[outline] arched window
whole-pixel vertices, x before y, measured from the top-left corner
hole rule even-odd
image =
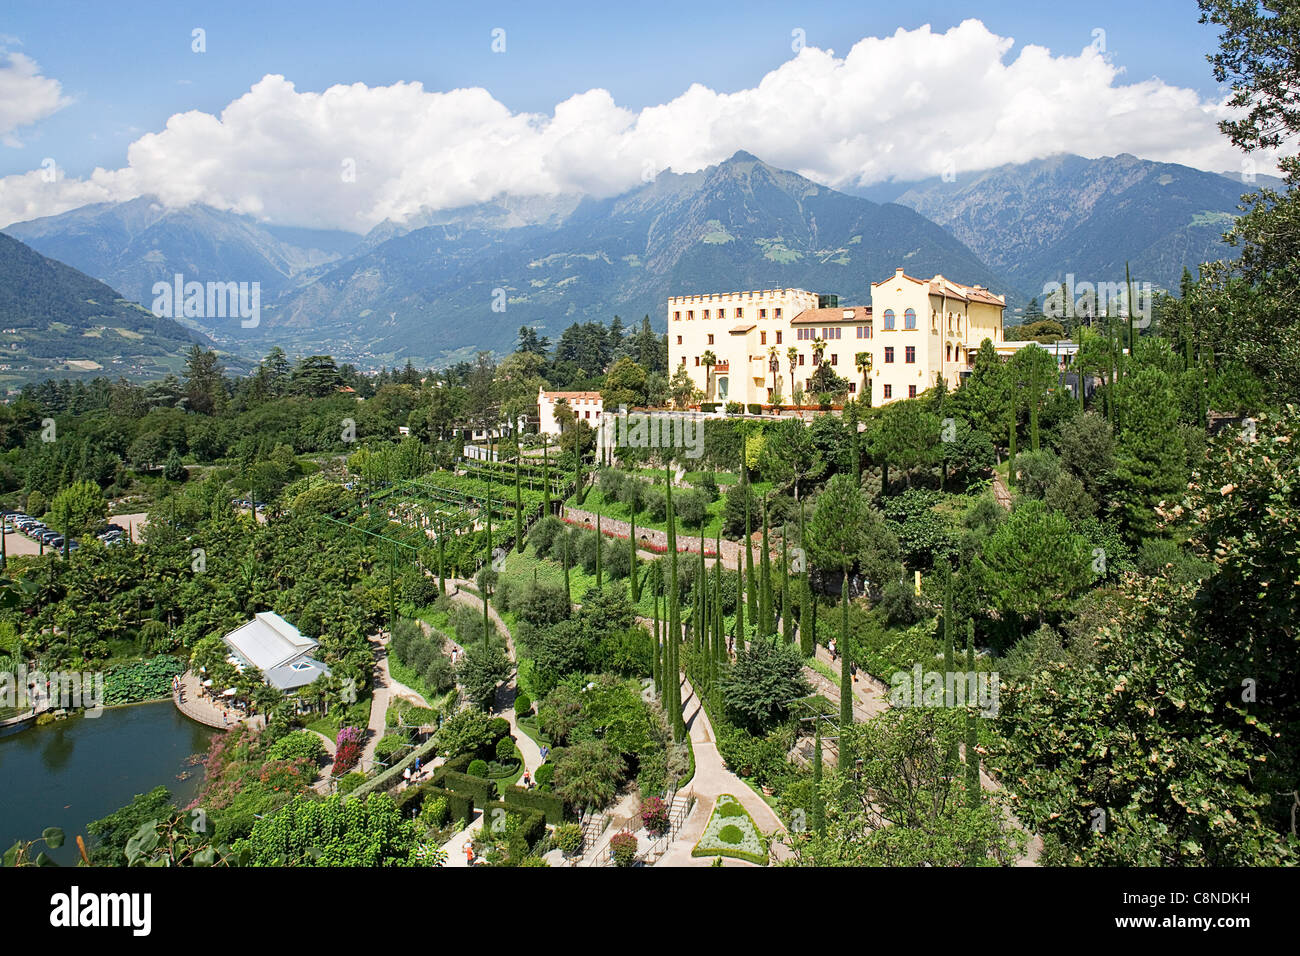
[[[895,312],[891,309],[886,309],[884,313],[884,330],[894,330],[895,326]]]
[[[905,311],[904,317],[905,325],[905,329],[910,330],[916,330],[916,311],[910,308]]]
[[[952,361],[952,346],[949,342],[946,347],[946,361]]]

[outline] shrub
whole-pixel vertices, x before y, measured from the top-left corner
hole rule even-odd
[[[522,692],[517,694],[514,703],[514,709],[517,716],[525,716],[531,713],[532,709],[532,700],[527,694]]]
[[[734,825],[729,824],[722,827],[718,834],[718,839],[725,843],[732,844],[739,844],[743,842],[744,838],[744,834],[740,828]]]
[[[555,769],[554,764],[548,763],[541,764],[537,769],[533,778],[539,787],[548,786],[551,784]]]
[[[641,808],[641,815],[643,826],[652,835],[659,836],[666,832],[669,826],[669,814],[667,805],[658,796],[652,796],[643,802]]]
[[[514,762],[516,758],[516,748],[514,740],[511,737],[507,736],[502,738],[497,742],[495,750],[497,760],[503,764]]]
[[[358,771],[354,771],[346,774],[337,782],[337,792],[341,795],[345,795],[353,791],[366,782],[367,778],[365,774]]]
[[[504,803],[541,812],[549,824],[560,824],[564,817],[564,805],[562,800],[554,794],[527,790],[515,786],[506,790],[503,796]],[[539,776],[542,768],[538,767]]]
[[[469,765],[468,770],[468,774],[475,777],[486,778],[488,771],[488,765],[483,759],[475,759]]]
[[[387,734],[379,740],[376,746],[374,755],[377,760],[386,764],[391,763],[391,758],[400,750],[409,744],[406,738],[403,734]]]
[[[609,842],[615,864],[620,867],[629,867],[634,863],[638,845],[636,837],[632,833],[624,831],[614,835]]]
[[[503,819],[499,811],[503,812],[507,818],[514,817],[520,822],[515,837],[521,835],[530,847],[536,844],[546,833],[546,821],[544,815],[539,811],[520,806],[514,806],[495,800],[482,808],[486,825],[495,829],[497,820]]]
[[[487,731],[490,741],[494,743],[501,738],[509,735],[511,731],[509,721],[504,718],[496,717],[489,720],[487,726]]]
[[[584,840],[581,826],[576,823],[565,823],[558,825],[555,829],[553,837],[556,845],[565,856],[572,856],[580,853],[584,845]]]
[[[762,405],[759,403],[749,403],[747,406],[749,413],[754,415],[758,415],[762,413]]]
[[[340,729],[336,739],[336,749],[334,765],[334,775],[340,775],[352,769],[359,761],[361,754],[361,742],[363,738],[363,733],[358,727],[347,726]]]
[[[274,743],[267,752],[266,760],[284,760],[307,759],[316,764],[325,753],[325,748],[320,738],[311,731],[299,730],[286,735]]]
[[[481,808],[496,799],[497,793],[496,783],[479,776],[448,771],[441,769],[431,780],[436,785],[472,797],[474,806]],[[486,762],[482,765],[486,772]]]
[[[744,406],[742,403],[735,401],[728,401],[725,406],[725,410],[728,415],[741,414],[744,410]]]

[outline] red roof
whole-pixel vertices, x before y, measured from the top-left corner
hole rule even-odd
[[[816,325],[842,323],[853,323],[860,324],[872,322],[872,311],[870,306],[861,306],[849,307],[840,307],[820,308],[803,310],[791,320],[791,325]],[[853,313],[850,317],[843,317],[846,312]]]

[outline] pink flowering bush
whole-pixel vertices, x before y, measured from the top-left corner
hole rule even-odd
[[[643,802],[641,808],[641,816],[643,824],[647,832],[658,837],[667,831],[669,824],[669,817],[668,808],[662,799],[656,796],[652,796]]]

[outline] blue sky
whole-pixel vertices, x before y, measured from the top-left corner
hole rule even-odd
[[[1214,47],[1214,30],[1198,24],[1195,2],[1054,4],[1038,2],[920,3],[903,4],[754,2],[735,5],[671,2],[653,3],[482,4],[414,2],[227,2],[201,5],[171,2],[79,3],[45,1],[8,7],[0,31],[17,42],[8,46],[38,61],[43,75],[59,80],[73,104],[19,134],[24,146],[0,149],[0,174],[28,171],[52,154],[72,176],[122,165],[127,145],[145,132],[160,130],[172,114],[193,109],[216,113],[267,73],[281,73],[304,92],[357,81],[372,86],[416,80],[432,91],[480,85],[513,111],[548,112],[573,93],[599,87],[610,90],[617,104],[634,110],[669,101],[696,81],[722,93],[750,87],[791,56],[791,31],[801,27],[810,43],[842,55],[860,38],[931,24],[938,33],[973,15],[995,33],[1016,38],[1011,58],[1025,42],[1046,46],[1056,53],[1076,53],[1093,42],[1093,29],[1105,29],[1108,52],[1126,70],[1126,83],[1153,76],[1211,97],[1216,90],[1204,55]],[[190,48],[193,27],[206,29],[207,53],[195,54]],[[492,54],[490,30],[506,29],[506,54]]]

